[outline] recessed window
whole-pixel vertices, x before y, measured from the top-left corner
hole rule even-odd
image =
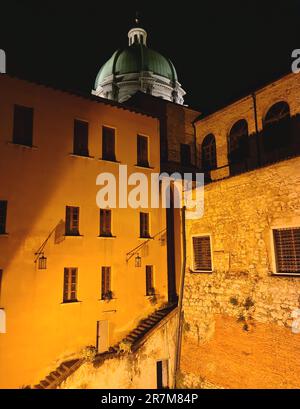
[[[169,387],[169,368],[168,370],[169,365],[167,364],[169,364],[168,360],[160,360],[162,361],[157,361],[157,368],[156,366],[157,374],[157,389],[168,389]]]
[[[73,150],[74,155],[87,156],[89,155],[88,146],[88,122],[83,121],[79,120],[75,120],[74,123],[74,129]]]
[[[7,201],[3,200],[1,200],[0,203],[0,234],[5,234],[6,232],[6,227],[7,209]]]
[[[102,282],[101,289],[101,299],[110,299],[112,298],[111,283],[111,267],[109,266],[103,266],[101,270],[101,284]]]
[[[67,267],[65,268],[64,269],[64,279],[63,298],[63,302],[72,302],[77,301],[77,268],[71,267]]]
[[[146,136],[138,135],[137,138],[137,164],[140,166],[149,167],[148,154],[148,139]]]
[[[291,142],[291,138],[292,134],[291,130],[290,109],[288,104],[284,101],[280,101],[273,105],[268,111],[263,121],[263,144],[265,152],[274,151],[280,148],[288,146]]]
[[[115,161],[116,160],[115,149],[115,130],[116,129],[103,126],[102,129],[102,159],[111,161]]]
[[[180,147],[180,152],[181,164],[185,166],[189,166],[191,163],[191,148],[189,144],[181,144]]]
[[[13,137],[13,143],[18,144],[29,146],[32,146],[33,134],[33,108],[18,105],[14,105],[14,114]]]
[[[212,134],[207,134],[202,143],[201,149],[202,151],[202,169],[205,171],[213,170],[217,167],[216,152],[216,147],[215,136]]]
[[[230,163],[237,163],[245,160],[248,155],[249,146],[248,145],[249,140],[248,135],[248,125],[246,120],[243,119],[236,122],[232,127],[229,134],[228,139],[228,155]]]
[[[202,236],[196,236],[192,237],[193,255],[193,271],[198,272],[211,272],[212,270],[211,244],[211,239],[209,235],[204,235]]]
[[[149,296],[154,295],[154,288],[153,271],[153,266],[151,265],[146,265],[146,296],[147,294]]]
[[[150,238],[149,223],[149,213],[140,212],[140,237],[143,238]]]
[[[66,206],[66,223],[65,225],[66,229],[65,234],[68,236],[76,236],[80,235],[79,230],[79,207],[70,206]]]
[[[112,236],[111,227],[111,210],[109,209],[100,209],[100,236],[106,237],[110,237]]]
[[[3,274],[3,270],[1,269],[0,269],[0,304],[1,302],[2,287]]]
[[[273,232],[275,250],[276,268],[276,273],[283,274],[300,274],[300,226],[295,228],[286,228],[274,229]]]

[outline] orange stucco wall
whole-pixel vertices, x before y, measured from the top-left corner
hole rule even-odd
[[[134,209],[113,209],[112,220],[113,239],[99,238],[99,210],[96,204],[96,176],[101,172],[111,172],[117,176],[119,164],[98,160],[101,156],[101,126],[106,125],[116,127],[116,159],[122,164],[128,164],[128,173],[143,171],[150,179],[150,170],[136,168],[136,135],[140,133],[149,136],[150,162],[154,172],[159,172],[159,123],[155,118],[69,94],[2,75],[0,79],[0,200],[8,200],[7,227],[8,236],[0,236],[0,267],[3,271],[3,277],[0,307],[5,309],[7,320],[7,334],[0,334],[0,387],[19,387],[37,382],[56,366],[59,360],[77,353],[86,345],[96,345],[96,320],[109,320],[109,345],[119,340],[155,307],[145,295],[145,264],[153,264],[155,273],[154,284],[159,294],[158,304],[167,302],[166,240],[151,240],[143,250],[141,268],[134,267],[134,257],[126,264],[126,253],[143,242],[139,238],[139,211]],[[65,219],[65,205],[80,206],[80,237],[64,237],[58,230],[50,238],[45,248],[48,266],[46,270],[37,270],[34,254],[54,227]],[[34,108],[33,149],[12,144],[13,116],[14,103]],[[89,158],[71,156],[73,145],[73,122],[75,118],[89,121]],[[78,267],[78,298],[80,302],[62,304],[64,267]],[[112,267],[112,288],[115,298],[109,302],[100,300],[101,280],[101,268],[104,264]],[[165,228],[165,211],[158,209],[149,209],[152,236]]]

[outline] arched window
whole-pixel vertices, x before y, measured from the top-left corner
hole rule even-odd
[[[215,138],[213,134],[208,134],[204,139],[202,143],[202,169],[207,171],[208,170],[212,170],[216,168],[217,167],[216,154],[216,147]]]
[[[288,103],[281,101],[274,104],[268,111],[263,121],[263,139],[264,149],[268,151],[277,149],[285,146],[289,144],[291,138],[290,115],[290,111]]]
[[[245,160],[248,155],[248,125],[246,119],[241,119],[234,124],[231,129],[229,134],[228,141],[228,155],[230,163],[235,163],[240,162]]]

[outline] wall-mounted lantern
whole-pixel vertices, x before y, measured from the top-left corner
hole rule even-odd
[[[137,254],[135,258],[135,267],[141,267],[141,257]]]
[[[38,269],[46,269],[47,267],[47,257],[43,256],[45,255],[43,253],[40,257],[39,255],[38,262]]]

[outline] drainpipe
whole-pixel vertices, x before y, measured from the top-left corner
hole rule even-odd
[[[186,265],[186,235],[185,212],[186,208],[187,207],[183,206],[181,211],[182,237],[182,251],[183,255],[182,262],[182,268],[181,272],[180,287],[178,305],[178,317],[176,335],[175,358],[174,366],[174,370],[173,389],[176,388],[176,379],[180,369],[181,342],[182,336],[182,331],[183,313],[182,309],[184,289],[184,284]]]

